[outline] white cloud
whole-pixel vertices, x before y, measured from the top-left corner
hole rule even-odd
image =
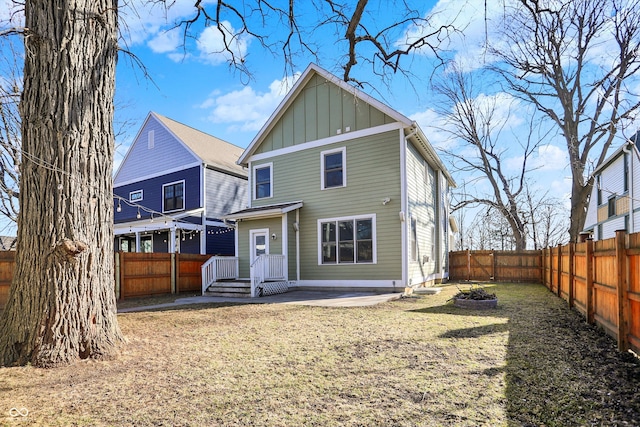
[[[417,123],[424,132],[432,146],[438,149],[447,150],[457,145],[456,139],[452,138],[450,133],[445,130],[447,128],[447,124],[443,117],[434,110],[432,109],[427,109],[427,110],[410,115],[409,118]]]
[[[160,32],[147,42],[147,44],[153,52],[158,53],[166,53],[175,51],[179,47],[181,43],[181,38],[182,32],[178,27],[174,29]]]
[[[539,167],[543,171],[559,171],[568,167],[569,163],[568,154],[566,149],[549,144],[539,146],[537,156],[534,157],[535,166]]]
[[[429,26],[411,26],[400,39],[396,41],[396,46],[403,46],[435,31],[440,27],[449,26],[449,37],[440,42],[440,49],[452,53],[452,57],[464,71],[469,71],[479,68],[485,63],[492,63],[495,59],[488,54],[485,48],[486,41],[496,42],[495,24],[501,18],[504,11],[504,4],[512,0],[497,1],[473,0],[440,0],[424,17],[429,20]],[[417,51],[428,56],[433,56],[432,52],[427,46]],[[437,38],[431,37],[432,41],[436,42]]]
[[[185,19],[190,19],[196,16],[197,11],[192,0],[177,0],[166,3],[170,4],[167,8],[164,2],[150,2],[147,0],[129,0],[120,6],[119,11],[120,27],[126,42],[129,45],[139,45],[155,38],[164,31],[173,27],[175,23]],[[215,0],[203,0],[200,4],[204,6],[217,3]]]
[[[239,57],[242,61],[246,56],[249,45],[253,37],[243,34],[233,36],[237,32],[228,21],[223,21],[221,24],[222,33],[217,27],[206,27],[197,40],[196,45],[200,55],[200,59],[213,65],[217,65],[231,60],[231,54],[226,49],[227,46],[233,53],[237,61]]]
[[[232,130],[255,132],[259,130],[277,107],[293,84],[300,76],[300,72],[292,77],[287,77],[281,80],[275,80],[269,86],[268,91],[262,92],[257,91],[252,87],[246,86],[241,89],[222,94],[218,91],[214,92],[199,106],[204,109],[210,109],[209,120],[215,123],[228,124]]]

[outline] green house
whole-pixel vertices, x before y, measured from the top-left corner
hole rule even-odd
[[[247,168],[249,176],[247,208],[227,214],[225,218],[236,223],[236,258],[220,257],[211,260],[208,273],[203,273],[203,290],[218,288],[230,281],[248,283],[252,296],[281,292],[291,288],[322,290],[348,289],[387,292],[404,292],[405,288],[432,284],[448,277],[448,256],[450,235],[449,190],[455,183],[424,134],[415,122],[312,63],[303,74],[238,160],[238,164]]]

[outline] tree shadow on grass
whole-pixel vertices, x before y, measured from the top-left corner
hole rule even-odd
[[[501,293],[498,309],[476,311],[464,310],[449,304],[424,308],[412,311],[426,314],[507,318],[506,322],[450,330],[440,335],[442,339],[479,338],[489,334],[508,332],[505,365],[478,370],[477,374],[491,377],[502,374],[505,380],[506,414],[509,426],[619,426],[640,425],[640,363],[632,354],[618,352],[615,341],[599,328],[587,324],[582,316],[568,307],[566,303],[541,286],[527,288],[531,295],[511,295],[507,292]]]

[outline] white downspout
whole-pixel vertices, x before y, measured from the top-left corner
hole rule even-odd
[[[300,220],[299,209],[296,209],[296,219],[295,219],[297,226],[295,231],[296,241],[296,279],[299,283],[300,281],[300,234],[299,230],[300,224]]]
[[[627,154],[630,162],[629,167],[629,198],[630,202],[629,213],[630,211],[629,224],[630,230],[626,231],[630,234],[635,233],[634,208],[635,197],[634,194],[634,160],[633,151],[629,150],[627,144],[623,148],[623,152]]]

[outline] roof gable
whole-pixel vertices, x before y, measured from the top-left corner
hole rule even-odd
[[[218,138],[169,118],[155,113],[151,113],[171,132],[175,135],[177,139],[187,147],[206,164],[215,168],[225,171],[246,176],[246,171],[236,163],[244,149]]]
[[[370,128],[385,124],[399,122],[408,128],[414,123],[408,118],[314,64],[310,64],[241,156],[238,162],[246,165],[251,155],[270,151],[321,139],[348,132]]]
[[[235,163],[243,150],[229,143],[156,113],[150,112],[132,143],[114,177],[114,185],[119,185],[170,171],[203,163],[217,169],[241,176],[246,176],[246,171]]]

